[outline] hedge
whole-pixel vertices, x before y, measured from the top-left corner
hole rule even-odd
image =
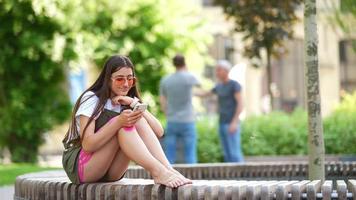
[[[293,113],[275,112],[263,115],[249,117],[242,122],[242,145],[244,154],[248,156],[257,155],[307,155],[308,151],[307,130],[307,112],[301,109],[296,109]],[[356,155],[356,92],[352,95],[345,95],[341,103],[336,107],[334,112],[323,120],[325,149],[326,154],[347,154]],[[222,151],[217,131],[217,118],[202,117],[198,120],[197,124],[199,136],[198,143],[198,156],[199,162],[219,162],[223,161]]]

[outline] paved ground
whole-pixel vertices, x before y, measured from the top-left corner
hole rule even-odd
[[[0,187],[0,199],[3,200],[9,200],[13,199],[14,192],[14,188],[12,184],[11,186],[8,186]]]
[[[40,156],[39,159],[39,165],[46,167],[56,167],[60,168],[62,166],[61,161],[61,155],[50,155],[46,156]],[[1,186],[0,189],[0,200],[11,200],[13,199],[14,191],[14,187],[13,185],[9,185],[7,186]]]

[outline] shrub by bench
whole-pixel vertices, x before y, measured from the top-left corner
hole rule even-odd
[[[324,182],[303,180],[307,172],[307,163],[244,164],[232,164],[227,163],[213,164],[181,165],[175,165],[176,169],[188,177],[194,179],[193,184],[187,185],[174,189],[153,183],[148,173],[140,167],[136,166],[131,166],[127,172],[124,179],[116,182],[104,183],[97,183],[76,185],[71,183],[62,170],[35,173],[27,174],[17,177],[15,185],[15,192],[14,199],[287,199],[336,199],[351,199],[356,197],[356,162],[352,163],[328,163],[326,166],[326,174],[340,180],[328,180]]]

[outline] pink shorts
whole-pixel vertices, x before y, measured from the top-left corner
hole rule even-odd
[[[92,155],[92,153],[88,153],[84,151],[83,150],[82,148],[79,154],[78,167],[78,172],[80,183],[83,183],[84,175],[84,167],[87,162],[91,159]]]
[[[87,162],[91,159],[92,155],[92,153],[85,152],[83,149],[81,149],[79,154],[78,167],[78,172],[80,183],[83,183],[84,175],[84,167]],[[126,131],[131,131],[135,130],[135,126],[131,126],[129,127],[124,127],[122,128]]]

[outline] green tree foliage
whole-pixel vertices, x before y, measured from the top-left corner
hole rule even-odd
[[[243,33],[243,38],[245,46],[244,54],[254,61],[262,60],[262,56],[261,54],[262,50],[266,52],[267,60],[267,71],[268,87],[271,98],[272,109],[273,107],[273,96],[271,88],[272,75],[271,72],[271,56],[278,56],[282,53],[281,49],[283,46],[283,41],[293,36],[293,26],[298,20],[295,11],[302,2],[302,0],[271,0],[267,1],[253,0],[215,0],[216,4],[221,6],[227,17],[233,20],[235,24],[235,31]],[[255,62],[255,67],[260,67],[256,62]]]
[[[49,130],[56,124],[68,118],[70,106],[68,101],[65,78],[65,71],[91,63],[101,67],[104,62],[110,55],[119,53],[130,56],[136,66],[140,84],[141,90],[157,96],[159,80],[171,64],[171,57],[178,52],[184,53],[191,52],[198,54],[204,53],[209,38],[203,28],[203,23],[192,16],[195,11],[190,6],[190,1],[139,0],[125,1],[103,0],[56,0],[46,1],[40,0],[0,1],[0,41],[2,45],[0,56],[0,149],[5,146],[10,149],[13,161],[30,162],[35,162],[39,146],[43,141],[43,133]]]
[[[350,34],[354,33],[354,27],[356,24],[356,2],[353,0],[344,0],[340,1],[340,7],[339,9],[335,9],[334,15],[332,19],[346,34]],[[334,7],[336,7],[335,4]]]
[[[332,13],[328,18],[332,25],[337,25],[335,26],[341,29],[341,30],[347,37],[354,38],[355,34],[354,28],[356,25],[356,1],[352,0],[340,0],[340,4],[338,7],[335,3],[330,6],[334,9]],[[352,40],[352,42],[353,50],[356,51],[356,40]]]
[[[0,19],[1,23],[0,36],[1,50],[0,59],[0,141],[2,146],[6,145],[9,149],[12,155],[11,159],[15,162],[35,162],[37,159],[38,148],[43,140],[42,136],[44,132],[50,129],[52,125],[63,121],[68,115],[70,107],[64,86],[65,75],[63,66],[64,62],[55,59],[53,51],[55,48],[55,36],[61,28],[59,23],[54,20],[50,17],[37,12],[33,8],[32,2],[27,0],[21,1],[0,1]]]
[[[189,8],[190,2],[186,0],[179,2],[158,0],[142,0],[122,1],[102,0],[98,1],[90,0],[72,0],[62,4],[63,10],[67,12],[63,19],[64,23],[69,23],[70,19],[77,19],[84,22],[79,28],[76,23],[70,24],[74,36],[73,40],[80,46],[86,47],[86,53],[81,54],[88,59],[93,61],[97,66],[101,67],[108,55],[119,53],[129,56],[135,64],[140,85],[141,90],[157,96],[158,90],[159,81],[166,72],[165,66],[171,66],[171,59],[175,53],[180,52],[185,53],[192,50],[197,54],[203,54],[206,49],[206,44],[209,38],[203,28],[203,23],[199,20],[192,19],[192,13],[194,13],[194,9]]]

